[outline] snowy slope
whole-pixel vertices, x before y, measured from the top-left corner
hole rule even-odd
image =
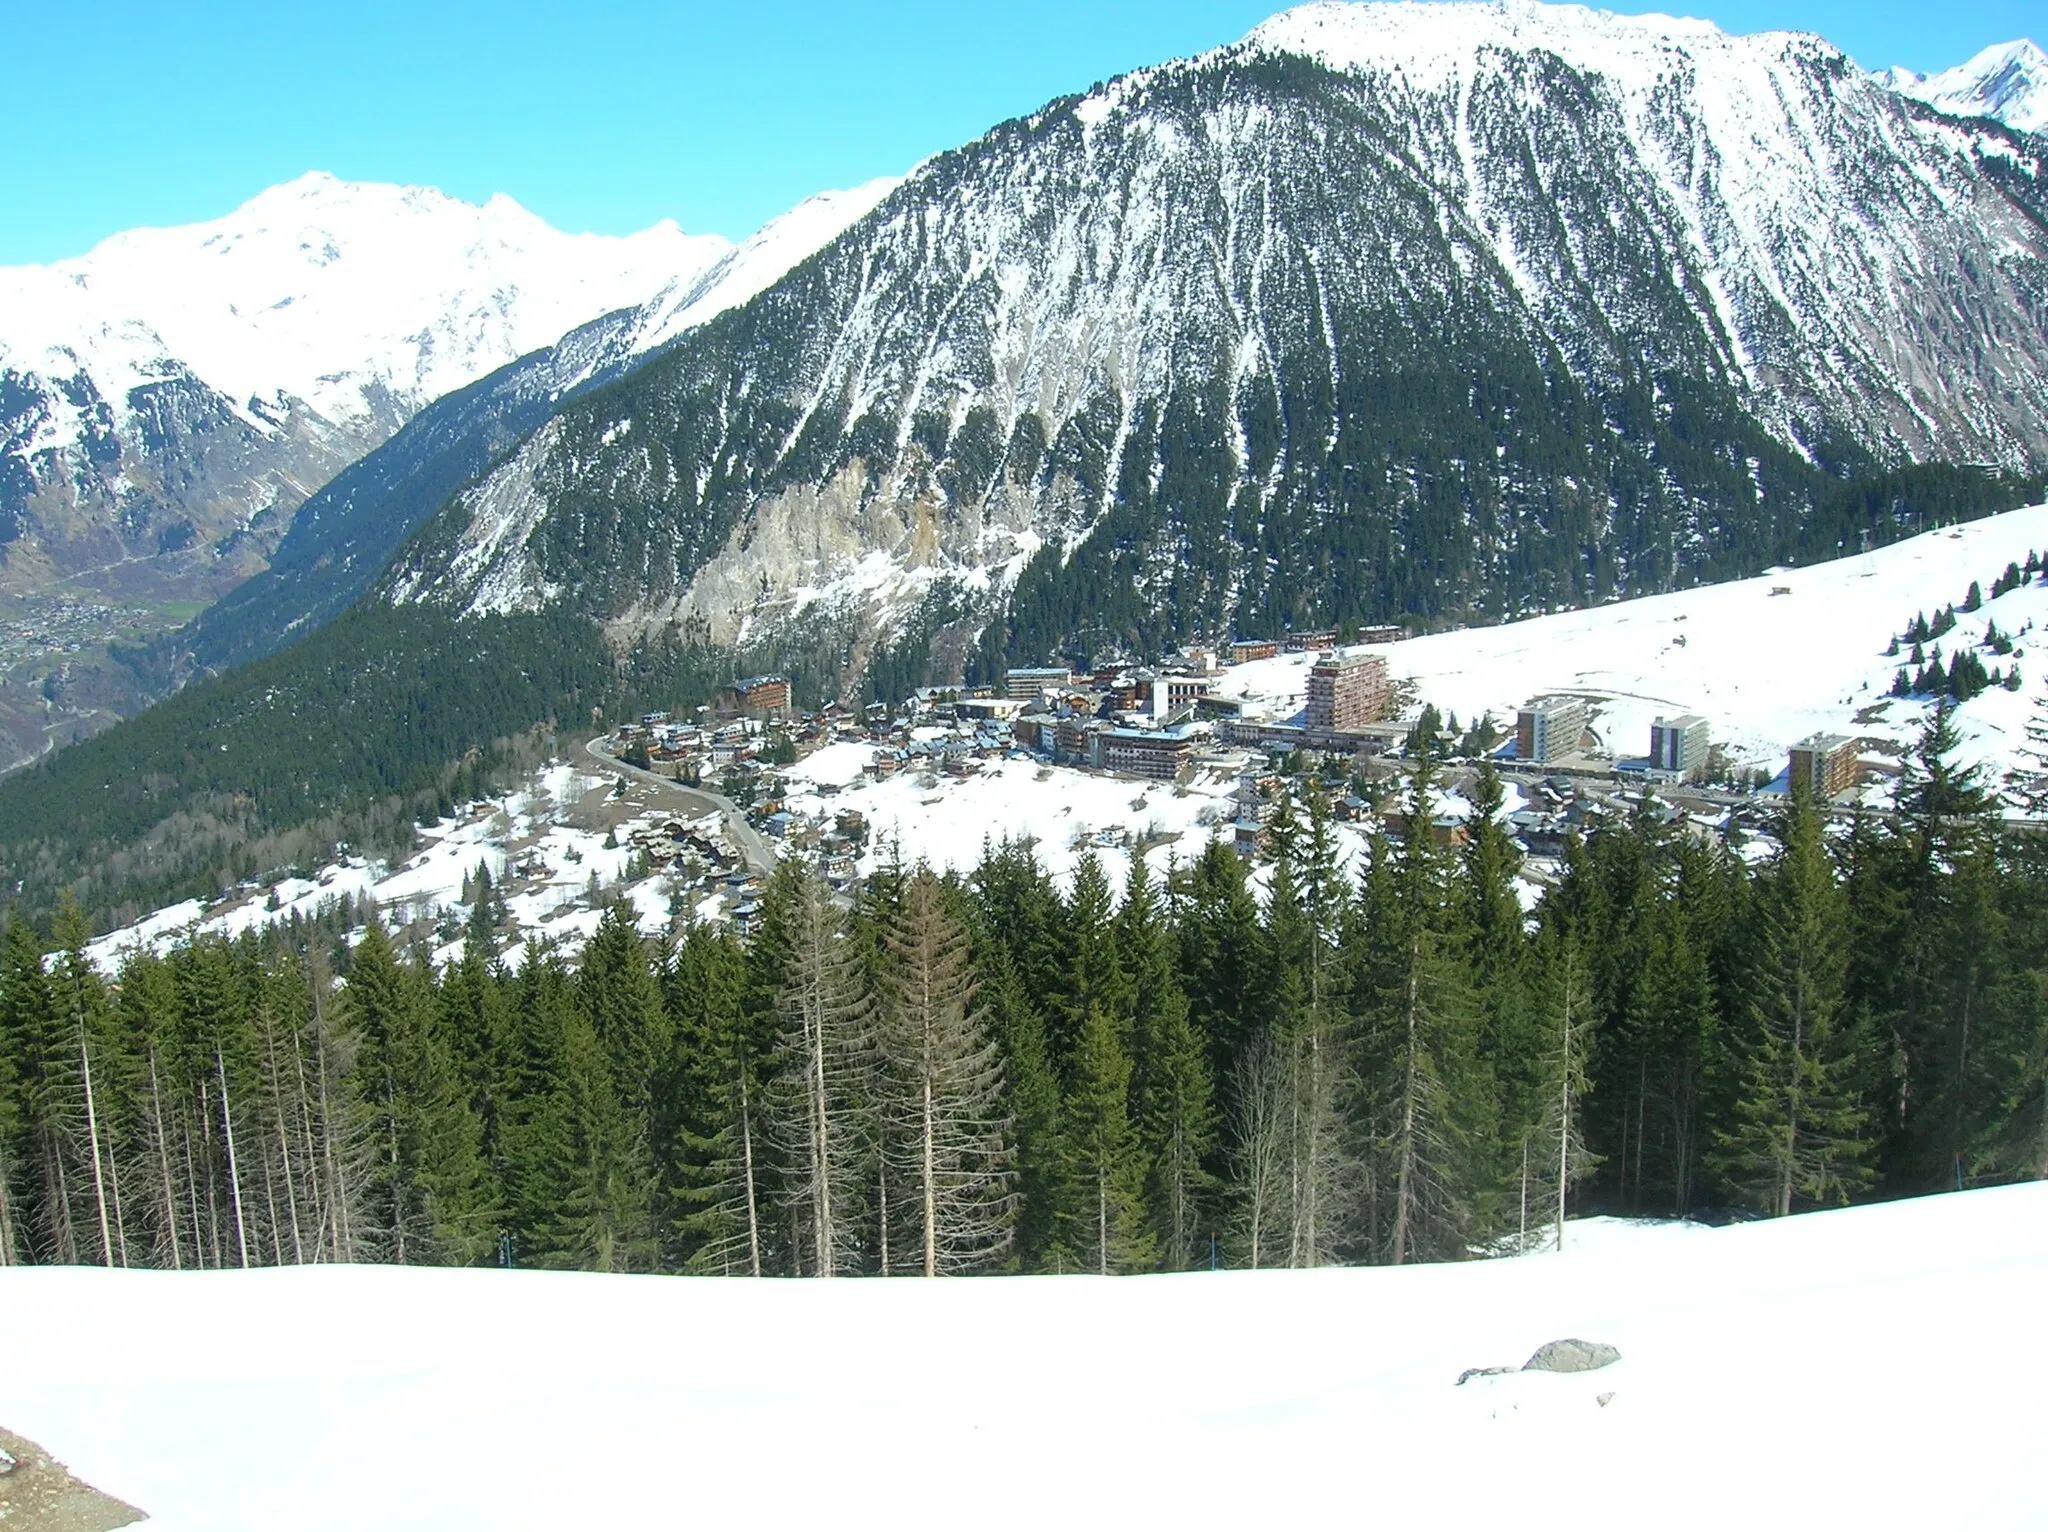
[[[636,315],[630,345],[634,353],[650,352],[686,330],[755,297],[866,214],[902,182],[900,177],[883,177],[851,189],[819,192],[768,223],[699,274],[680,274],[643,305]]]
[[[1151,1277],[799,1282],[349,1268],[188,1275],[24,1267],[0,1272],[0,1310],[10,1315],[0,1417],[168,1532],[386,1532],[697,1526],[1368,1526],[1564,1528],[2040,1527],[2040,1443],[2048,1434],[2048,1330],[2037,1318],[2048,1267],[2048,1188],[2032,1184],[1719,1229],[1603,1223],[1570,1225],[1565,1252],[1457,1266]],[[1456,1379],[1466,1367],[1521,1364],[1541,1343],[1569,1335],[1617,1345],[1622,1361],[1596,1373]]]
[[[573,956],[596,927],[603,902],[622,894],[634,903],[644,935],[660,938],[669,928],[674,888],[659,874],[621,887],[636,858],[630,835],[635,825],[666,823],[678,816],[638,793],[613,804],[610,781],[557,762],[536,772],[522,788],[420,829],[420,848],[396,864],[350,856],[263,885],[243,885],[211,904],[192,898],[159,909],[88,944],[88,956],[111,979],[129,957],[145,952],[161,953],[200,936],[229,939],[295,918],[313,917],[342,899],[374,902],[381,919],[394,929],[466,913],[465,882],[484,868],[498,889],[513,945],[536,939]],[[459,944],[450,944],[435,957],[447,961],[459,955]],[[617,835],[595,827],[598,820],[616,821]],[[522,862],[530,869],[523,877],[513,869]]]
[[[478,207],[425,187],[345,182],[318,171],[261,193],[226,217],[200,224],[118,233],[84,256],[44,266],[0,268],[0,367],[54,381],[84,374],[120,420],[135,387],[186,372],[240,408],[260,399],[274,413],[296,399],[338,426],[387,419],[386,430],[423,404],[557,338],[598,314],[640,303],[670,282],[695,280],[733,249],[721,236],[687,236],[670,221],[625,238],[559,232],[503,194]],[[74,413],[56,410],[29,451],[66,445],[80,430]]]
[[[1927,77],[1905,68],[1891,68],[1876,76],[1881,82],[1952,115],[1991,117],[2023,131],[2048,132],[2048,54],[2028,39],[1988,47],[1965,63]]]
[[[2018,761],[2026,722],[2040,703],[2048,668],[2048,587],[2037,580],[1990,601],[1987,593],[2006,565],[2048,548],[2048,507],[2035,507],[1921,535],[1872,553],[1733,582],[1501,625],[1425,636],[1384,647],[1394,676],[1413,681],[1419,697],[1468,721],[1488,711],[1507,723],[1523,700],[1548,691],[1585,693],[1601,699],[1595,729],[1618,756],[1646,756],[1656,715],[1692,711],[1709,718],[1715,739],[1746,763],[1781,768],[1787,746],[1818,729],[1909,744],[1925,716],[1923,705],[1886,696],[1904,656],[1886,656],[1889,641],[1918,614],[1962,604],[1973,580],[1988,599],[1944,641],[1944,654],[1982,638],[1988,620],[2019,639],[2022,691],[1993,689],[1968,702],[1958,714],[1967,752],[1997,775]],[[1300,707],[1306,685],[1306,657],[1286,656],[1235,668],[1222,690],[1283,714]],[[2013,663],[1986,653],[1986,666]]]

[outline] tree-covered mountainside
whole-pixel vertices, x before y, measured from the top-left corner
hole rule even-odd
[[[0,783],[0,872],[12,904],[48,909],[63,889],[101,920],[128,918],[180,897],[213,895],[239,877],[282,866],[314,865],[341,843],[372,851],[404,846],[412,823],[537,760],[539,745],[520,736],[588,723],[591,708],[632,707],[643,694],[667,704],[708,698],[712,683],[697,652],[673,643],[644,644],[622,662],[594,624],[566,613],[514,614],[458,623],[444,612],[369,606],[344,615],[311,641],[193,685],[128,722]]]
[[[1233,850],[1216,841],[1160,888],[1139,863],[1120,900],[1091,856],[1062,893],[1026,845],[995,846],[963,881],[902,869],[872,880],[850,913],[791,861],[771,879],[752,938],[697,924],[660,950],[640,940],[630,904],[612,905],[572,968],[537,942],[504,967],[498,895],[479,877],[460,959],[436,971],[437,929],[345,939],[356,912],[129,960],[111,991],[83,953],[84,921],[66,910],[45,938],[18,920],[0,938],[0,1259],[197,1268],[357,1260],[795,1275],[1100,1272],[1453,1260],[1545,1240],[1564,1214],[1594,1209],[1663,1216],[1746,1209],[1769,1214],[2048,1174],[2048,871],[2039,834],[2002,836],[1939,715],[1907,765],[1895,813],[1831,837],[1803,791],[1786,806],[1775,855],[1758,867],[1642,813],[1574,841],[1532,921],[1516,895],[1517,857],[1488,777],[1469,841],[1376,842],[1361,879],[1339,872],[1321,784],[1275,820],[1279,856],[1262,901]],[[1427,742],[1406,790],[1412,824],[1427,824],[1432,792]]]
[[[1062,101],[927,163],[866,218],[760,298],[687,336],[655,365],[561,410],[505,464],[426,525],[380,588],[388,598],[484,611],[567,605],[627,629],[680,618],[722,645],[815,644],[829,631],[849,673],[912,624],[939,584],[980,593],[958,626],[989,658],[1032,659],[1093,643],[1375,618],[1480,619],[1718,578],[1891,533],[1885,518],[1858,517],[1842,486],[1918,462],[1980,463],[2029,474],[2048,461],[2048,341],[2035,318],[2048,286],[2048,208],[2038,139],[1940,115],[1875,84],[1819,40],[1542,8],[1445,7],[1441,29],[1384,35],[1405,9],[1331,6],[1322,31],[1284,16],[1240,46]]]

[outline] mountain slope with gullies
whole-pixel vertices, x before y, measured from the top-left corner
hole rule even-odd
[[[2048,203],[2041,141],[1988,121],[1951,118],[1887,89],[1818,37],[1726,35],[1710,24],[1515,3],[1304,6],[1217,53],[1132,74],[927,161],[865,218],[756,299],[686,334],[654,363],[555,412],[498,469],[426,524],[378,587],[386,599],[474,612],[568,606],[627,636],[666,628],[789,665],[832,690],[889,656],[934,673],[1170,636],[1381,618],[1478,619],[1718,578],[1911,528],[1898,500],[1844,489],[1916,463],[1980,464],[2027,476],[2048,466]]]

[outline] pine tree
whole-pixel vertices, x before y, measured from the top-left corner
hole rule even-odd
[[[770,1134],[783,1156],[783,1199],[798,1211],[806,1248],[793,1253],[797,1268],[825,1278],[853,1268],[865,1233],[859,1210],[874,1133],[869,1121],[873,1041],[869,1000],[859,953],[847,938],[822,881],[807,878],[793,920],[792,945],[784,987],[778,1001],[780,1072],[768,1096]]]
[[[772,957],[742,950],[727,931],[695,926],[686,931],[672,968],[670,1007],[676,1023],[676,1043],[671,1067],[668,1187],[677,1212],[676,1229],[688,1270],[764,1275],[768,1262],[766,1225],[770,1198],[765,1145],[761,1137],[762,1085],[773,1054],[772,1009],[764,1014],[752,1004],[768,972],[781,982],[784,920]]]
[[[579,1116],[567,1053],[575,1012],[570,979],[558,957],[534,943],[525,948],[510,1005],[510,1030],[500,1076],[501,1195],[504,1211],[505,1257],[517,1264],[570,1265],[595,1212],[579,1173]]]
[[[1204,1164],[1215,1143],[1207,1049],[1190,1021],[1190,1008],[1174,960],[1172,933],[1142,857],[1134,857],[1117,923],[1121,965],[1130,976],[1133,997],[1131,1111],[1149,1173],[1146,1190],[1147,1210],[1163,1260],[1170,1270],[1185,1268],[1200,1226],[1200,1205],[1212,1179]]]
[[[78,1155],[80,1178],[90,1189],[91,1257],[109,1268],[127,1264],[124,1211],[120,1194],[120,1158],[117,1133],[120,1095],[111,1034],[111,1008],[104,986],[85,953],[90,927],[68,894],[60,904],[54,929],[58,950],[47,981],[54,1045],[60,1040],[76,1054],[78,1088],[83,1107],[85,1151]]]
[[[76,1045],[67,1048],[42,960],[42,944],[33,929],[17,914],[0,933],[0,1034],[14,1060],[15,1092],[14,1116],[20,1127],[14,1155],[24,1167],[20,1222],[37,1260],[68,1265],[81,1259],[77,1214],[78,1176],[72,1148],[74,1121],[82,1098],[75,1085]]]
[[[878,1114],[884,1136],[882,1162],[895,1161],[890,1179],[901,1192],[901,1225],[909,1234],[908,1249],[889,1257],[927,1276],[976,1270],[1000,1260],[1012,1244],[1015,1220],[1014,1174],[1003,1100],[1001,1060],[975,996],[965,937],[937,877],[921,867],[904,884],[900,913],[883,938],[892,971],[881,1014],[882,1067],[877,1076]],[[878,1217],[886,1233],[899,1215],[893,1207]]]
[[[1587,1147],[1582,1125],[1585,1099],[1589,1091],[1588,1066],[1593,1017],[1587,971],[1574,935],[1555,926],[1549,930],[1539,958],[1544,1030],[1547,1044],[1543,1059],[1544,1113],[1533,1135],[1533,1144],[1525,1140],[1525,1155],[1533,1148],[1537,1156],[1534,1186],[1548,1190],[1545,1215],[1554,1226],[1554,1249],[1563,1250],[1570,1192],[1598,1163]],[[1529,1224],[1528,1197],[1532,1179],[1524,1171],[1520,1228],[1525,1241]]]
[[[439,1037],[426,975],[400,962],[381,926],[373,920],[355,950],[343,999],[356,1052],[353,1091],[374,1160],[365,1185],[366,1209],[385,1256],[396,1264],[475,1261],[489,1248],[495,1220],[488,1204],[480,1153],[481,1130]]]
[[[1757,900],[1747,1014],[1732,1044],[1739,1087],[1732,1118],[1719,1134],[1719,1153],[1732,1180],[1749,1187],[1766,1210],[1782,1216],[1798,1205],[1843,1202],[1867,1183],[1874,1136],[1865,1099],[1868,1078],[1867,1049],[1845,1002],[1846,913],[1810,795],[1798,787],[1781,831],[1782,851],[1764,878]]]
[[[1055,1047],[1058,1055],[1069,1058],[1077,1044],[1082,1023],[1090,1006],[1100,1006],[1122,1033],[1128,1033],[1135,999],[1132,983],[1120,960],[1112,894],[1099,859],[1090,851],[1078,860],[1064,925],[1069,951],[1064,1010]]]
[[[1018,1191],[1016,1254],[1023,1271],[1062,1270],[1074,1265],[1074,1253],[1058,1241],[1075,1198],[1063,1136],[1060,1085],[1050,1059],[1043,1016],[1026,990],[1004,944],[990,935],[983,940],[977,965],[983,977],[980,991],[1004,1060],[1005,1108],[1013,1128]]]
[[[1409,794],[1409,831],[1396,866],[1380,890],[1369,890],[1370,909],[1359,938],[1385,955],[1360,996],[1367,1012],[1365,1077],[1372,1083],[1377,1144],[1376,1200],[1383,1203],[1378,1241],[1383,1258],[1397,1265],[1415,1258],[1456,1258],[1464,1252],[1481,1224],[1495,1103],[1477,1048],[1477,1011],[1465,962],[1466,934],[1450,915],[1442,856],[1430,832],[1435,778],[1430,754],[1419,752]]]
[[[1244,862],[1221,839],[1211,839],[1186,875],[1177,901],[1183,986],[1189,997],[1192,1023],[1207,1040],[1212,1078],[1232,1079],[1241,1057],[1265,1023],[1272,993],[1270,956],[1261,927],[1258,905],[1248,885]]]
[[[1065,1110],[1073,1178],[1082,1189],[1068,1239],[1085,1268],[1104,1275],[1147,1268],[1157,1259],[1156,1246],[1144,1215],[1143,1192],[1148,1165],[1128,1114],[1128,1097],[1131,1066],[1110,1017],[1099,1003],[1091,1005],[1082,1022]]]

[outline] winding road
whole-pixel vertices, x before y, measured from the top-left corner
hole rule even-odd
[[[605,735],[575,745],[574,751],[590,769],[634,778],[655,788],[667,805],[694,818],[718,812],[728,836],[753,870],[765,876],[772,871],[778,857],[769,842],[747,821],[739,807],[724,796],[701,789],[686,788],[673,780],[631,765],[601,748]]]

